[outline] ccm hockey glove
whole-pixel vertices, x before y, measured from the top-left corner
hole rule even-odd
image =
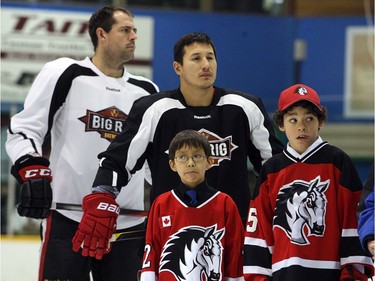
[[[111,251],[111,246],[109,241],[116,229],[116,222],[120,209],[118,204],[117,204],[113,195],[105,192],[95,192],[84,197],[82,207],[84,213],[75,235],[72,240],[73,244],[73,250],[77,253],[82,246],[82,255],[93,257],[97,259],[102,259],[103,255]]]
[[[17,180],[21,186],[20,193],[20,201],[17,207],[18,214],[22,216],[39,219],[45,218],[49,216],[52,202],[52,191],[50,183],[52,180],[51,171],[48,167],[50,162],[46,158],[40,157],[35,157],[31,155],[24,155],[17,160],[11,169],[11,173]]]

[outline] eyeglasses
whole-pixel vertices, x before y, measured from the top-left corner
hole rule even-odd
[[[175,159],[178,162],[183,163],[187,162],[190,158],[195,162],[199,162],[203,161],[206,157],[207,156],[203,156],[198,154],[198,155],[189,156],[185,155],[176,156]]]

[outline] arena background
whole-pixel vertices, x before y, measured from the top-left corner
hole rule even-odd
[[[321,132],[323,138],[346,151],[353,159],[362,179],[366,178],[374,159],[374,2],[369,0],[293,0],[285,1],[203,0],[187,1],[127,0],[128,7],[135,15],[136,23],[141,26],[135,59],[129,67],[129,71],[147,76],[155,81],[163,91],[177,87],[178,80],[172,68],[173,45],[180,36],[191,31],[202,31],[210,35],[216,45],[218,58],[218,77],[215,85],[239,90],[261,96],[270,115],[275,111],[279,92],[294,83],[300,82],[315,88],[321,96],[322,104],[328,107],[329,113],[328,122]],[[24,97],[35,76],[46,61],[65,55],[78,58],[91,55],[91,44],[78,28],[91,13],[108,1],[39,1],[32,0],[24,2],[6,1],[1,3],[1,235],[1,281],[36,280],[39,242],[37,235],[39,221],[21,218],[14,213],[18,187],[9,173],[10,164],[4,148],[9,117],[21,109]],[[73,19],[73,26],[69,29],[65,24]],[[38,44],[55,43],[38,49]],[[21,17],[30,19],[20,24]]]

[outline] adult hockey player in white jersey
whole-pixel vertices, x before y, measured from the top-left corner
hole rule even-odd
[[[137,36],[132,14],[128,10],[112,7],[103,7],[92,15],[89,22],[89,33],[94,46],[95,54],[90,58],[79,61],[67,58],[61,58],[46,64],[36,78],[26,98],[23,110],[11,119],[6,146],[7,151],[13,163],[12,172],[21,185],[20,200],[17,210],[21,216],[44,219],[42,223],[42,243],[39,276],[39,280],[89,280],[90,269],[95,280],[136,280],[136,274],[141,266],[143,239],[113,242],[111,253],[102,259],[102,255],[97,255],[93,258],[88,252],[76,253],[72,250],[72,239],[82,216],[82,212],[62,209],[50,210],[52,200],[66,206],[70,204],[81,204],[83,197],[91,192],[90,188],[97,170],[97,154],[106,149],[110,142],[123,130],[129,111],[136,99],[159,91],[158,86],[146,78],[129,74],[124,65],[133,58]],[[121,208],[143,209],[143,190],[145,173],[143,168],[134,175],[123,193],[116,198]],[[144,228],[142,217],[120,216],[117,222],[117,228],[120,232]],[[43,142],[51,135],[51,148],[49,161],[43,149]]]

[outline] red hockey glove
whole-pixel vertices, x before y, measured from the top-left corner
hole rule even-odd
[[[82,246],[82,255],[94,257],[97,259],[101,259],[104,254],[109,252],[111,248],[109,240],[116,229],[116,222],[120,209],[114,198],[114,196],[108,193],[97,192],[88,195],[83,198],[82,208],[84,212],[83,216],[75,235],[72,240],[73,244],[73,250],[77,253]]]
[[[352,265],[348,265],[343,268],[342,269],[341,276],[340,280],[347,281],[366,281],[370,278],[372,274],[370,272],[368,275],[363,273],[359,271]]]
[[[17,180],[21,186],[20,193],[20,201],[17,207],[18,214],[22,216],[39,219],[45,218],[49,216],[52,202],[52,191],[50,183],[52,180],[51,171],[48,167],[50,162],[46,158],[40,157],[35,157],[31,155],[24,155],[18,159],[12,167],[11,173]]]

